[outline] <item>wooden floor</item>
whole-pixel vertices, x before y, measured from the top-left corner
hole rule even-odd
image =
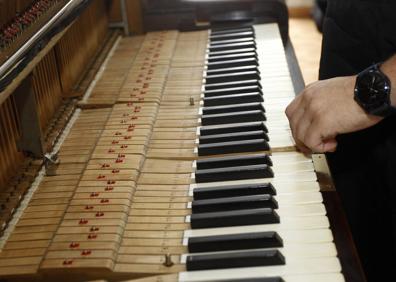
[[[322,34],[318,32],[314,23],[311,19],[307,18],[291,18],[289,22],[289,29],[290,37],[295,49],[296,53],[304,79],[306,84],[312,83],[318,79],[319,64],[321,48]]]

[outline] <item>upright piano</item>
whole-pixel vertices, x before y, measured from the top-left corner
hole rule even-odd
[[[0,105],[1,196],[2,236],[0,240],[0,278],[9,281],[173,281],[263,281],[267,282],[364,281],[348,228],[332,185],[323,155],[305,156],[297,151],[284,110],[302,86],[291,44],[281,36],[278,23],[229,23],[192,31],[162,30],[136,36],[121,36],[118,31],[107,31],[108,8],[103,1],[40,1],[25,7],[26,11],[4,26],[0,55],[2,61]],[[43,17],[56,20],[53,26],[31,27]],[[41,35],[37,42],[19,38],[27,32]],[[29,44],[21,55],[14,49],[23,50]]]

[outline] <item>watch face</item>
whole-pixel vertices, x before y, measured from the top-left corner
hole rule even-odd
[[[356,90],[358,93],[359,99],[362,104],[369,108],[374,108],[381,105],[389,103],[390,84],[388,79],[381,73],[378,71],[372,70],[358,77]]]

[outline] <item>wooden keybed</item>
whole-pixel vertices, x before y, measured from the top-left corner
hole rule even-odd
[[[191,200],[193,164],[198,157],[195,151],[200,114],[204,61],[209,31],[186,32],[162,31],[136,37],[128,37],[117,40],[94,83],[78,104],[81,109],[77,110],[58,143],[60,164],[55,176],[45,176],[42,170],[22,206],[2,238],[3,247],[0,256],[0,277],[11,279],[82,281],[93,279],[119,280],[146,277],[138,281],[178,281],[181,277],[177,273],[186,271],[181,255],[188,252],[182,240],[190,226],[185,217],[191,213],[188,204]],[[102,6],[96,2],[70,29],[68,33],[35,71],[41,79],[35,83],[37,97],[43,131],[54,108],[63,97],[74,95],[73,86],[88,59],[104,34],[106,18],[101,16]],[[276,77],[276,71],[287,69],[282,43],[276,25],[268,25],[263,28],[269,35],[272,53],[263,54],[263,65],[269,65],[278,59],[279,69],[262,72],[264,92],[270,93],[268,99],[286,92],[286,101],[294,91],[290,77]],[[269,122],[270,138],[276,141],[279,131],[287,134],[271,148],[275,158],[290,153],[293,158],[295,149],[290,134],[284,126],[282,103],[273,105],[268,114],[274,123]],[[78,40],[73,42],[67,39],[76,38],[84,24],[99,27],[92,33],[87,29],[82,29],[88,46],[81,46]],[[12,117],[12,95],[10,101],[2,105]],[[340,265],[334,260],[334,277],[339,278]],[[57,63],[59,75],[53,80],[53,60]],[[7,145],[7,157],[18,150]],[[4,144],[14,144],[16,140],[4,140]],[[3,178],[5,184],[10,171],[6,171]],[[11,163],[5,159],[5,164],[12,167]],[[8,119],[1,117],[0,122]],[[173,273],[167,276],[156,276]]]

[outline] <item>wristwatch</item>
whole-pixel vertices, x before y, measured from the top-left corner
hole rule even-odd
[[[359,73],[357,77],[355,86],[354,91],[354,98],[357,103],[369,114],[384,117],[394,114],[396,114],[396,108],[391,105],[390,97],[391,93],[391,84],[390,80],[380,69],[380,63],[373,65]]]

